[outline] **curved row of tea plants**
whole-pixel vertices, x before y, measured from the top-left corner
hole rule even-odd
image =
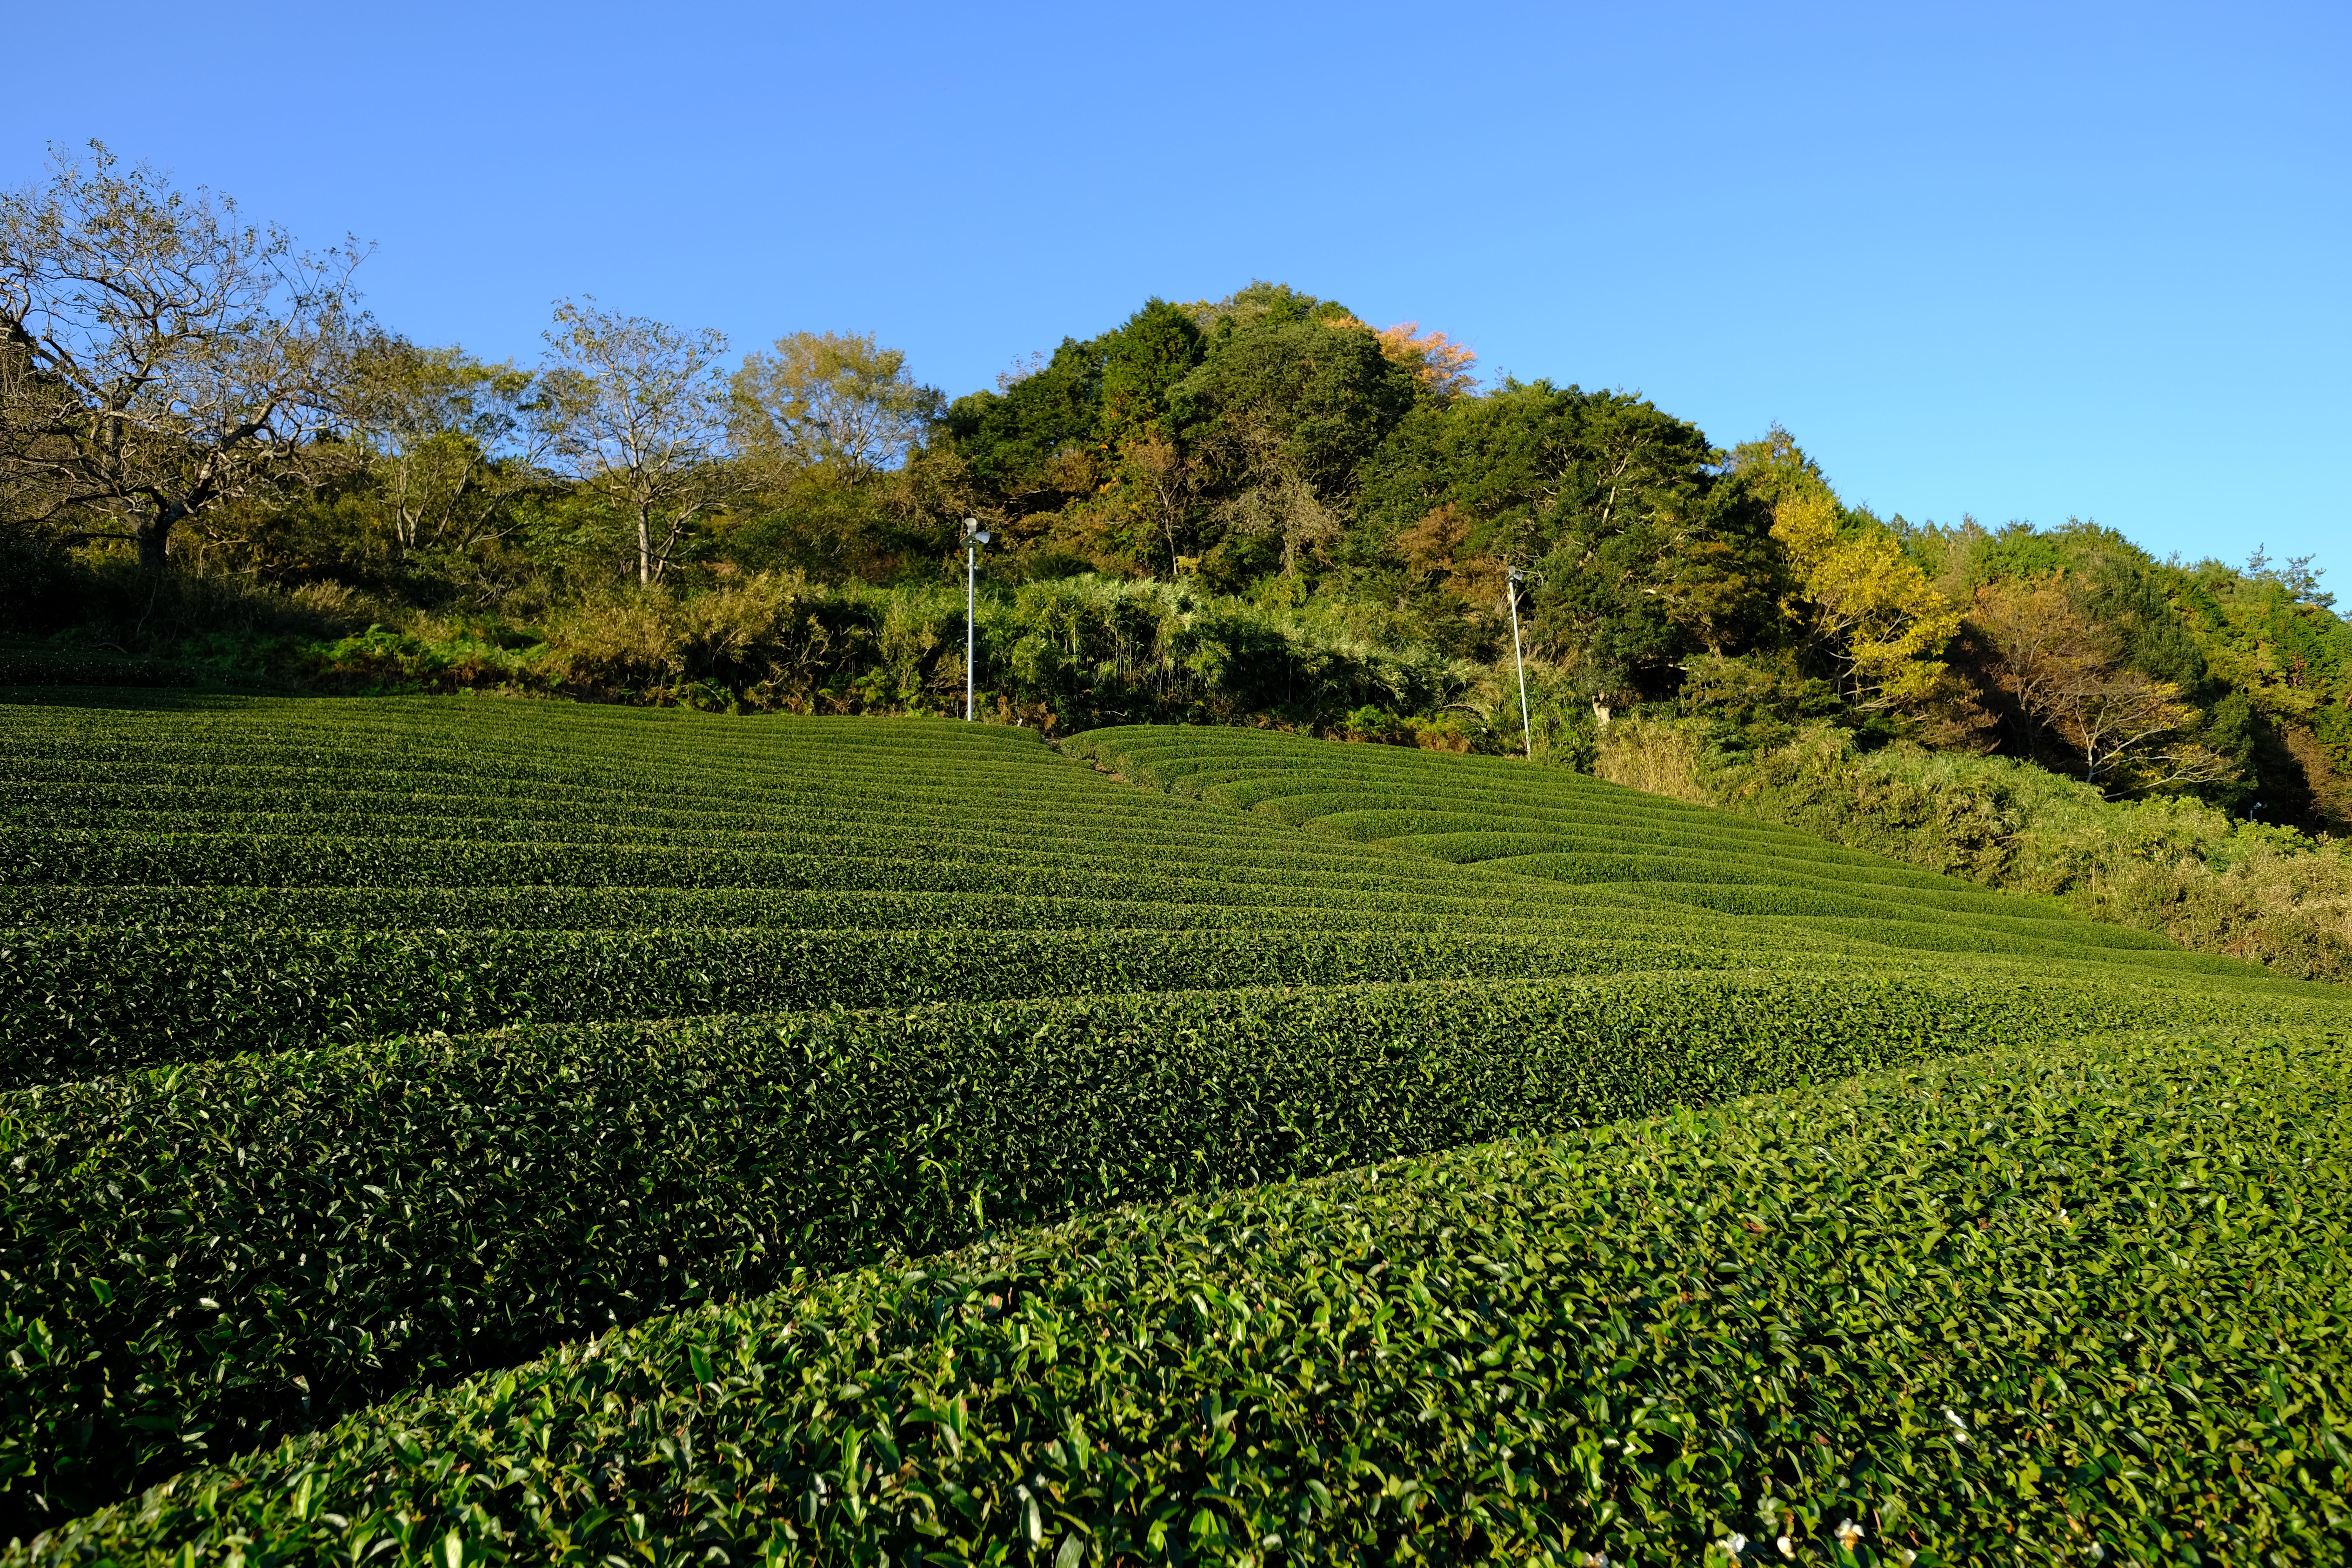
[[[1487,977],[1493,979],[1725,966],[1735,959],[1710,946],[1595,936],[1285,931],[982,930],[262,931],[70,928],[0,935],[0,1082],[26,1084],[86,1078],[176,1061],[427,1031],[452,1033],[520,1022],[572,1022],[1125,992]]]
[[[149,697],[131,706],[17,708],[0,777],[14,784],[0,835],[0,1081],[36,1081],[304,1041],[499,1023],[1116,989],[1707,965],[1700,947],[1751,963],[1807,965],[1879,947],[2238,972],[2162,946],[2124,955],[2114,931],[1883,861],[1685,806],[1644,826],[1640,798],[1582,780],[1563,795],[1553,775],[1511,777],[1531,811],[1612,847],[1609,855],[1514,857],[1465,868],[1462,834],[1388,841],[1293,831],[1260,780],[1230,782],[1275,821],[1110,786],[1015,734],[926,723],[760,722],[480,702],[311,703]],[[1127,930],[1160,931],[1165,906],[1281,910],[1331,934],[1319,945],[1034,938],[1015,956],[937,937],[940,903],[1006,899],[1124,906]],[[1437,910],[1483,931],[1496,918],[1543,921],[1544,953],[1468,944],[1464,960],[1402,950],[1365,927],[1377,912],[1424,921]],[[923,916],[921,936],[803,935],[795,945],[730,928],[831,930],[830,900],[893,900]],[[591,904],[585,890],[668,899],[664,920],[536,914],[502,931],[498,915],[515,905]],[[1285,773],[1323,785],[1366,766],[1363,748],[1308,748],[1343,754],[1341,772]],[[1460,779],[1413,778],[1412,799],[1438,803]],[[1196,735],[1116,731],[1164,747],[1199,744]],[[301,942],[253,932],[256,922],[310,930]]]
[[[1096,731],[1065,742],[1065,750],[1113,774],[1225,808],[1232,816],[1284,822],[1324,841],[1376,845],[1410,857],[1553,886],[1612,886],[1658,901],[1767,920],[1781,930],[1871,939],[1873,927],[1888,928],[1889,945],[2020,953],[2136,950],[2156,963],[2226,976],[2249,973],[2232,961],[2184,954],[2163,939],[2074,917],[2053,901],[1992,893],[1960,879],[1830,845],[1796,831],[1730,819],[1710,809],[1660,799],[1581,775],[1498,758],[1447,756],[1383,746],[1318,744],[1271,731],[1136,727]],[[1943,940],[1925,940],[1919,927],[1936,927]],[[1759,922],[1738,921],[1752,938]]]
[[[5,1100],[11,1189],[0,1205],[0,1356],[19,1369],[1,1400],[0,1467],[18,1522],[107,1500],[206,1453],[225,1454],[421,1382],[512,1363],[551,1344],[689,1301],[757,1292],[793,1274],[959,1244],[982,1227],[1054,1219],[1079,1206],[1345,1168],[1519,1131],[1573,1126],[1999,1043],[2243,1009],[2179,992],[1664,973],[1572,983],[1218,992],[520,1032],[295,1051],[21,1091]]]
[[[2338,1035],[2167,1037],[2003,1051],[1654,1119],[1485,1145],[1327,1179],[1114,1212],[651,1321],[447,1390],[404,1398],[229,1466],[200,1468],[47,1535],[25,1560],[45,1563],[440,1562],[1143,1561],[1686,1563],[2338,1562],[2352,1509],[2352,1352],[2341,1330],[2352,1288],[2351,1050]]]

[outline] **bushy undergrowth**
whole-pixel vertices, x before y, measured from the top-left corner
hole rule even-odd
[[[1608,727],[1596,770],[1601,777],[1676,799],[1707,805],[1998,888],[2058,897],[2083,914],[2162,933],[2188,947],[2255,962],[2298,978],[2352,981],[2352,859],[2342,844],[2231,816],[2190,799],[2109,802],[2095,788],[2009,760],[1895,746],[1861,752],[1842,731],[1817,727],[1780,746],[1736,755],[1712,748],[1695,724],[1633,720]]]
[[[0,671],[19,683],[106,681],[88,655],[93,640],[182,661],[183,679],[234,677],[337,694],[475,690],[750,711],[926,715],[961,712],[964,690],[965,595],[946,584],[824,585],[789,574],[756,574],[685,597],[658,590],[619,592],[553,607],[529,622],[388,608],[350,595],[278,595],[226,578],[172,577],[158,590],[167,613],[143,616],[128,577],[102,600],[99,617],[52,649],[21,649]],[[991,714],[1056,733],[1118,721],[1278,722],[1450,750],[1500,746],[1486,716],[1501,698],[1494,673],[1420,646],[1364,637],[1342,622],[1157,582],[1081,576],[992,588],[979,600],[977,686]]]
[[[736,1304],[681,1312],[495,1375],[400,1401],[223,1468],[202,1468],[45,1537],[26,1562],[324,1563],[379,1553],[485,1562],[949,1560],[1072,1564],[1148,1558],[1271,1562],[1958,1563],[1994,1560],[2336,1562],[2352,1508],[2352,1358],[2339,1331],[2351,1287],[2343,1038],[2205,1036],[2018,1050],[1213,1198],[1116,1211]]]

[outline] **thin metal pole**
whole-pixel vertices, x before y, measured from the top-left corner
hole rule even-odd
[[[975,647],[974,612],[976,574],[976,543],[968,541],[967,547],[968,574],[967,578],[967,686],[966,722],[974,721],[974,708],[973,660]]]
[[[1515,662],[1517,666],[1527,756],[1532,760],[1531,718],[1528,710],[1518,622],[1516,605],[1517,595],[1517,583],[1513,582],[1507,584],[1509,595],[1514,640]]]

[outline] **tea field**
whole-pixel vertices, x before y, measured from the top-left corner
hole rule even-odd
[[[0,690],[0,1531],[12,1563],[992,1562],[2340,1562],[2352,1523],[2351,998],[1820,841],[1528,764],[1223,730],[1104,730],[1049,748],[1026,732],[936,721],[755,718],[457,699],[295,700],[138,690]]]

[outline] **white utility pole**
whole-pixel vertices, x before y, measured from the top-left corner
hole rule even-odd
[[[1523,579],[1523,573],[1514,566],[1507,569],[1507,582],[1514,641],[1515,662],[1517,666],[1527,756],[1532,760],[1531,718],[1528,710],[1517,606],[1518,585]]]
[[[967,552],[967,680],[966,722],[973,721],[975,715],[974,680],[976,577],[976,553],[978,546],[991,542],[990,531],[981,529],[976,519],[967,517],[964,521],[964,538]]]

